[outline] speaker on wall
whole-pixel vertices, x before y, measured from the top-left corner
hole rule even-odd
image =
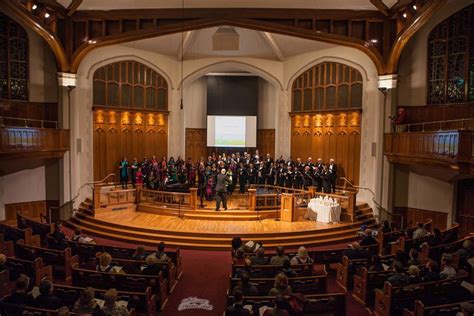
[[[76,141],[76,150],[77,148],[76,152],[78,153],[81,153],[82,151],[82,140],[81,138],[77,138]]]
[[[377,153],[376,150],[377,152],[377,144],[376,142],[372,142],[371,145],[371,155],[372,157],[376,157]]]

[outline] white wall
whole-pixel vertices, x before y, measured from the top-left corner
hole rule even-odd
[[[276,96],[276,90],[274,86],[270,83],[264,79],[260,78],[258,80],[258,108],[257,125],[257,129],[275,129],[276,116],[279,115],[279,111],[277,111]]]
[[[57,102],[57,67],[55,58],[48,44],[40,37],[35,33],[28,29],[27,29],[29,40],[29,93],[30,101],[35,102]]]
[[[184,86],[184,98],[185,126],[187,128],[206,128],[207,104],[207,81],[206,77],[202,77],[197,79],[188,85]]]
[[[427,72],[427,62],[428,40],[429,34],[434,27],[454,13],[471,4],[474,3],[474,0],[448,0],[412,38],[405,48],[401,56],[399,66],[399,83],[398,96],[399,105],[407,106],[426,105],[426,96],[427,92],[426,88]]]
[[[11,174],[5,176],[1,178],[4,184],[3,193],[3,202],[6,204],[19,203],[33,201],[46,200],[45,167],[42,166],[37,168],[24,170]]]

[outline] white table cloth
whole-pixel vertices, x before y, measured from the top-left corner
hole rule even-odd
[[[340,205],[330,206],[324,205],[317,203],[316,199],[311,199],[308,205],[308,211],[305,217],[312,219],[316,219],[316,221],[325,223],[336,222],[340,222],[341,210]]]

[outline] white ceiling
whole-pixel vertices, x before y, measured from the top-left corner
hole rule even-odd
[[[180,50],[183,39],[185,44],[184,59],[193,59],[211,57],[250,57],[274,60],[279,60],[304,53],[334,47],[335,45],[292,37],[283,35],[268,33],[241,28],[235,28],[239,35],[240,39],[240,49],[237,51],[214,51],[212,48],[212,37],[218,28],[214,27],[185,33],[184,38],[180,33],[126,43],[121,45],[125,46],[157,53],[169,56],[176,59],[180,59]]]
[[[341,9],[364,10],[377,10],[368,0],[184,0],[184,7],[187,8],[294,8],[317,9]],[[101,10],[124,9],[139,9],[162,8],[182,8],[182,0],[89,0],[84,0],[78,10]],[[71,3],[71,0],[58,0],[59,3],[66,7]],[[397,0],[383,0],[386,5],[390,7]]]

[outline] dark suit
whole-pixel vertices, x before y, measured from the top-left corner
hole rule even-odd
[[[331,163],[328,167],[329,174],[330,188],[332,193],[335,193],[336,191],[337,170],[337,165],[335,164],[331,165]]]
[[[34,304],[35,307],[39,308],[55,310],[65,305],[61,300],[59,297],[50,294],[44,295],[40,294],[42,295],[37,296],[33,304]]]
[[[221,173],[217,175],[216,180],[216,188],[215,186],[216,192],[216,211],[219,210],[221,201],[222,201],[225,210],[226,208],[227,210],[227,186],[228,182],[227,175]]]

